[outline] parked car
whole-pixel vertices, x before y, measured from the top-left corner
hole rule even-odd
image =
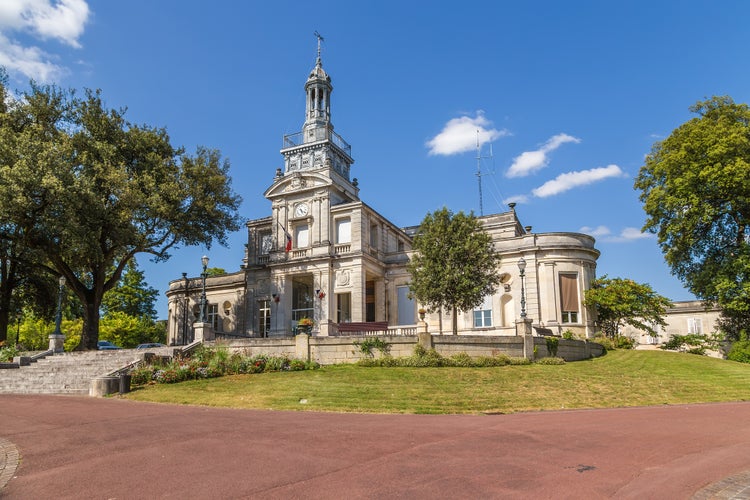
[[[116,345],[109,341],[104,340],[100,340],[97,344],[99,350],[116,350],[121,349],[121,347]]]
[[[143,349],[156,348],[165,347],[167,346],[161,343],[143,343],[145,344],[140,344],[135,348],[138,349]]]

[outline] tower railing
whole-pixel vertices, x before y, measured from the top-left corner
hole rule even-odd
[[[309,140],[305,140],[304,132],[302,131],[293,134],[283,135],[283,149],[299,146],[304,144],[307,142],[315,142],[325,140],[329,140],[349,156],[351,156],[351,147],[341,136],[334,132],[323,128],[314,129],[315,134],[311,141]]]

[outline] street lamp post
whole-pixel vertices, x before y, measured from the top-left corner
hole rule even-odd
[[[61,329],[62,313],[62,304],[64,288],[66,281],[65,277],[61,276],[59,279],[59,286],[58,297],[55,326],[54,335],[62,335]]]
[[[182,275],[183,281],[183,285],[185,294],[183,302],[183,310],[182,339],[182,345],[186,345],[189,343],[187,339],[188,337],[188,321],[190,312],[189,307],[189,296],[188,289],[189,281],[187,277],[187,273],[183,271]]]
[[[526,311],[525,288],[525,275],[526,261],[522,256],[517,263],[520,272],[521,284],[521,298],[520,302],[521,306],[521,313],[520,315],[522,319],[526,319]]]
[[[64,340],[65,338],[61,331],[62,313],[62,306],[64,289],[66,281],[62,275],[59,279],[59,284],[57,308],[56,314],[55,329],[53,333],[49,335],[49,350],[55,353],[60,353],[64,351]]]
[[[199,322],[203,323],[207,323],[207,313],[206,309],[207,305],[206,288],[207,266],[208,266],[209,258],[204,255],[201,259],[203,271],[201,274],[202,282],[202,292],[200,302],[200,317]]]

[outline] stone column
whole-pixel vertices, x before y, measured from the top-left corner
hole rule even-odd
[[[295,356],[297,359],[301,359],[308,362],[310,361],[310,335],[306,334],[299,334],[295,336]]]
[[[524,358],[532,360],[534,359],[534,338],[532,334],[532,320],[529,318],[522,318],[516,322],[516,326],[518,334],[523,337],[524,345],[523,351],[524,353]]]
[[[194,341],[201,341],[199,342],[211,341],[215,339],[215,335],[213,331],[211,323],[205,323],[197,322],[193,324],[194,332]]]
[[[64,352],[64,344],[65,336],[62,334],[53,334],[55,333],[49,335],[49,349],[55,353],[60,353]]]

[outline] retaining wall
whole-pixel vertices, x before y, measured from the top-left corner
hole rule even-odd
[[[354,363],[363,357],[355,343],[373,337],[353,336],[320,337],[300,335],[295,337],[277,338],[251,338],[215,342],[234,351],[240,351],[250,356],[263,354],[315,361],[322,365]],[[421,343],[426,348],[433,348],[440,354],[447,357],[460,353],[465,353],[472,357],[506,355],[513,357],[524,357],[524,352],[533,353],[536,358],[549,357],[545,337],[530,336],[468,336],[424,335]],[[558,349],[557,356],[569,361],[579,361],[603,355],[605,351],[601,345],[587,341],[562,339],[558,337]],[[406,357],[412,355],[415,347],[420,341],[420,337],[403,335],[395,336],[376,336],[390,345],[390,355],[394,357]],[[381,354],[374,348],[373,353],[376,357]]]

